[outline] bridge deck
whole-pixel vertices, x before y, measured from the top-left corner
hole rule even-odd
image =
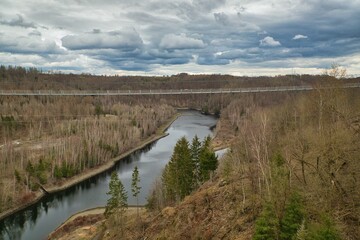
[[[148,95],[169,95],[192,94],[216,94],[239,93],[248,93],[271,92],[300,91],[308,91],[316,89],[311,86],[282,86],[280,87],[268,87],[246,88],[239,88],[217,89],[180,89],[158,90],[102,90],[98,91],[82,90],[0,90],[0,96],[125,96]],[[353,83],[351,84],[346,84],[341,87],[345,88],[360,88],[360,83]]]

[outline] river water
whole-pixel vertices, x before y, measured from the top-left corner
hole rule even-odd
[[[36,204],[1,221],[0,222],[0,239],[20,239],[29,240],[46,239],[47,235],[72,215],[80,211],[87,209],[106,205],[109,180],[111,172],[116,170],[128,193],[128,205],[135,205],[137,200],[132,197],[131,190],[131,178],[134,167],[138,166],[141,181],[140,182],[141,190],[139,196],[139,204],[142,205],[146,203],[146,198],[150,191],[154,182],[160,175],[162,170],[170,158],[174,147],[178,139],[184,136],[190,141],[196,135],[201,139],[212,134],[210,127],[216,124],[217,120],[213,117],[208,115],[203,115],[196,111],[181,111],[182,115],[176,120],[172,124],[167,131],[169,135],[149,145],[143,149],[135,152],[121,161],[112,169],[61,192],[46,197]]]

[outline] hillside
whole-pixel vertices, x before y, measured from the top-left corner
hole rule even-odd
[[[6,66],[0,65],[0,89],[16,89],[37,90],[48,89],[65,90],[75,89],[79,90],[83,89],[90,90],[119,90],[154,89],[191,89],[214,88],[245,87],[255,87],[301,85],[313,85],[319,82],[326,82],[326,75],[297,75],[299,74],[270,77],[266,76],[253,77],[212,74],[203,74],[193,75],[184,73],[168,76],[149,77],[143,76],[112,76],[84,74],[64,74],[60,72],[43,72],[35,68],[26,68],[14,66]],[[350,78],[346,82],[359,82],[360,78]]]
[[[41,185],[50,186],[63,182],[76,175],[105,163],[155,134],[157,129],[175,114],[173,107],[190,107],[221,114],[212,143],[213,147],[229,146],[231,150],[219,163],[218,169],[210,174],[210,179],[183,199],[176,198],[171,202],[163,201],[164,183],[155,183],[161,204],[142,213],[141,219],[133,215],[120,222],[115,215],[95,225],[91,225],[92,233],[100,239],[303,239],[356,239],[360,234],[360,181],[360,89],[342,89],[340,85],[357,79],[343,79],[335,70],[327,75],[305,79],[295,79],[295,84],[312,84],[316,90],[305,93],[270,93],[216,96],[191,96],[184,98],[180,96],[132,98],[107,97],[103,98],[83,97],[56,98],[44,97],[0,97],[1,115],[0,141],[1,165],[0,206],[2,211],[32,199]],[[97,88],[95,83],[97,78],[110,82],[123,81],[125,89],[127,78],[96,76],[75,76],[43,74],[31,69],[19,77],[14,73],[10,82],[15,89],[25,86],[67,89]],[[133,88],[155,86],[169,87],[179,80],[179,87],[185,87],[195,79],[200,83],[214,76],[194,76],[182,74],[174,76],[161,78],[139,78]],[[241,86],[259,86],[263,84],[289,84],[294,78],[281,77],[253,79],[235,78],[235,82],[230,82],[231,76],[224,76],[217,87],[222,87],[240,83]],[[8,70],[1,80],[9,79]],[[67,82],[66,77],[75,78],[74,82]],[[44,79],[50,79],[45,86]],[[4,81],[2,86],[7,86],[8,82]],[[86,216],[80,222],[87,222]]]
[[[44,194],[41,189],[56,190],[65,186],[70,182],[75,182],[79,176],[83,177],[88,176],[105,165],[110,166],[116,158],[158,135],[158,129],[172,120],[176,113],[174,108],[165,103],[140,101],[136,103],[122,102],[115,98],[75,97],[38,97],[0,96],[0,218],[7,214],[10,209],[16,210],[20,206],[24,206],[34,201]],[[13,89],[27,86],[26,82],[37,81],[33,77],[40,73],[33,69],[27,70],[20,68],[13,70],[0,68],[3,77],[12,79],[9,86]],[[64,85],[52,85],[51,80],[48,86],[63,89]],[[0,85],[2,84],[4,79],[0,79]],[[42,87],[47,83],[41,82]]]
[[[160,212],[154,211],[144,216],[140,225],[128,225],[124,237],[130,239],[302,239],[358,239],[359,234],[360,214],[360,174],[360,127],[360,95],[358,90],[327,89],[299,96],[288,96],[279,101],[265,101],[257,99],[240,99],[235,101],[222,111],[221,118],[216,135],[225,139],[221,132],[227,132],[232,128],[231,152],[221,162],[215,176],[179,203],[163,208]],[[108,234],[104,239],[111,239],[120,234],[116,228],[110,227],[111,219],[105,224]],[[340,84],[337,79],[333,84]]]

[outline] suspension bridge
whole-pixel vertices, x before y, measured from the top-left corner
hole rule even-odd
[[[0,90],[0,96],[127,96],[150,95],[178,95],[201,94],[219,94],[242,93],[249,93],[272,92],[280,92],[303,91],[309,91],[318,89],[335,88],[330,86],[324,87],[316,88],[312,86],[279,86],[275,87],[266,87],[244,88],[229,88],[207,89],[166,89],[150,90],[152,89],[145,90],[114,90]],[[360,88],[360,83],[353,83],[349,84],[345,84],[340,87],[344,88]]]

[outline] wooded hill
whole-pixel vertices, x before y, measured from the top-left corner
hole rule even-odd
[[[191,89],[214,88],[243,87],[289,86],[309,85],[313,85],[320,82],[325,83],[327,82],[326,74],[318,75],[290,75],[270,77],[266,76],[253,77],[224,75],[219,75],[215,74],[209,75],[192,75],[184,73],[170,76],[153,77],[139,76],[110,76],[83,74],[79,75],[73,74],[50,73],[45,73],[34,68],[28,68],[8,66],[0,66],[0,89],[14,89],[37,90],[47,89],[58,90],[62,89],[93,90],[124,90],[147,89]],[[343,79],[348,83],[355,82],[360,82],[360,78]]]
[[[46,187],[59,184],[72,177],[105,163],[125,152],[137,146],[143,141],[156,134],[159,127],[169,121],[176,113],[174,108],[166,104],[159,102],[131,104],[122,102],[115,98],[71,97],[50,98],[36,97],[1,97],[0,103],[0,212],[31,201],[40,192],[39,188],[41,185]]]
[[[360,80],[344,78],[338,68],[334,68],[326,74],[319,76],[288,76],[252,78],[215,75],[191,75],[183,74],[167,77],[113,77],[82,75],[45,74],[33,69],[11,68],[1,67],[0,86],[5,89],[92,89],[193,88],[237,86],[257,86],[310,84],[317,87],[315,91],[296,93],[272,93],[213,96],[208,95],[183,97],[176,96],[158,97],[106,97],[102,98],[86,97],[0,97],[1,127],[0,206],[12,206],[28,199],[41,182],[51,183],[62,180],[88,167],[100,164],[120,152],[136,144],[142,139],[150,135],[175,112],[172,107],[191,107],[222,114],[216,129],[214,143],[231,146],[231,151],[221,162],[215,175],[177,205],[170,201],[170,206],[148,213],[143,219],[127,224],[124,238],[132,239],[148,237],[148,239],[217,239],[357,239],[359,235],[360,197],[360,158],[360,91],[356,89],[341,89],[342,84]],[[109,230],[108,239],[119,234],[115,228]],[[331,89],[321,89],[324,84],[335,87]]]
[[[108,227],[102,239],[111,239],[118,236],[127,239],[282,239],[357,239],[360,234],[360,106],[360,91],[356,89],[320,89],[316,91],[295,95],[286,95],[274,94],[256,98],[244,95],[236,99],[223,110],[216,132],[216,137],[223,140],[231,138],[231,151],[220,161],[216,175],[177,205],[171,205],[160,210],[146,213],[141,220],[134,220],[124,223],[128,231],[123,236],[114,228]],[[341,86],[343,80],[337,79],[332,75],[327,80],[334,86]]]

